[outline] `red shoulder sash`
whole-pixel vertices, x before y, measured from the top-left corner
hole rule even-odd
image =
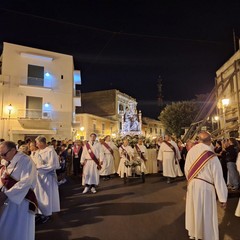
[[[216,153],[214,153],[210,151],[204,151],[195,161],[192,165],[189,171],[187,178],[188,182],[189,182],[195,177],[196,177],[200,170],[204,168],[204,167],[208,161],[209,160],[216,155],[214,154]]]
[[[114,153],[112,148],[105,142],[101,143],[109,150],[112,155],[112,157]]]
[[[36,213],[38,208],[38,204],[35,193],[34,192],[32,189],[29,189],[29,190],[25,197],[29,202],[29,210],[34,211],[32,212]],[[8,189],[12,188],[18,181],[13,178],[8,174],[6,173],[4,177],[1,178],[1,180],[4,186]]]
[[[169,142],[164,140],[163,142],[168,145],[171,149],[172,151],[173,149],[175,161],[175,164],[177,164],[176,155],[176,150],[174,146],[170,143]]]
[[[140,158],[144,160],[146,163],[147,160],[144,155],[142,151],[141,153],[141,150],[137,144],[136,143],[135,147],[138,154]]]
[[[129,155],[125,149],[124,149],[122,145],[121,146],[121,147],[126,158],[130,161],[131,159]]]
[[[90,143],[86,143],[86,147],[90,156],[92,159],[96,164],[99,171],[101,168],[102,168],[99,162],[99,161],[93,152],[89,144]]]

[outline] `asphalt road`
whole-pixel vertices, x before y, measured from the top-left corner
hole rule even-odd
[[[61,212],[54,214],[50,220],[46,223],[36,225],[36,240],[66,240],[70,239],[81,240],[163,240],[184,240],[189,238],[185,229],[184,224],[186,184],[185,180],[181,178],[177,179],[172,184],[167,184],[164,178],[159,174],[146,175],[146,182],[142,184],[141,179],[130,179],[126,185],[118,176],[108,181],[101,181],[96,194],[91,193],[84,195],[82,194],[83,188],[79,179],[69,178],[65,184],[60,186],[61,206]],[[220,240],[240,240],[240,218],[235,217],[234,213],[239,197],[239,192],[229,194],[227,210],[219,209],[219,218]]]

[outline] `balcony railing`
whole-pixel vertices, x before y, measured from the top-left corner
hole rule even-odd
[[[52,115],[51,113],[53,112],[49,111],[45,111],[47,110],[42,111],[41,109],[18,109],[17,117],[21,119],[52,119]]]
[[[45,79],[40,78],[28,77],[26,78],[21,78],[19,81],[20,86],[29,86],[33,87],[48,88],[52,88],[53,86],[52,87],[53,83],[52,85],[52,79],[43,78]]]

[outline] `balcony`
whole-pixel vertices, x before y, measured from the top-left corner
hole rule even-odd
[[[37,88],[47,90],[52,90],[52,81],[51,79],[47,79],[29,77],[26,79],[27,78],[21,79],[19,81],[19,87],[30,88]]]
[[[27,128],[27,129],[31,128],[40,129],[51,129],[52,117],[52,111],[43,111],[39,109],[19,109],[17,113],[17,117],[19,122],[23,128]]]

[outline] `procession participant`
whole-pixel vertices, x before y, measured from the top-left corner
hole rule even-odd
[[[207,131],[203,131],[198,135],[200,143],[199,143],[191,148],[187,154],[185,166],[185,173],[188,183],[186,201],[186,220],[185,225],[189,235],[190,239],[196,239],[217,240],[219,239],[218,226],[218,221],[216,199],[216,194],[221,205],[224,209],[226,206],[228,191],[224,179],[219,159],[217,157],[211,148],[211,136]]]
[[[126,167],[125,165],[125,161],[132,161],[134,156],[134,151],[133,149],[129,144],[127,137],[126,136],[123,140],[123,144],[119,147],[120,161],[117,173],[122,178],[124,177],[124,173],[126,173],[129,177],[132,173],[131,172],[131,169]]]
[[[37,164],[38,159],[38,155],[37,153],[38,149],[36,145],[36,142],[35,141],[33,142],[34,141],[30,142],[29,147],[30,153],[30,157],[33,161],[35,164],[36,166]]]
[[[103,176],[104,181],[105,180],[109,180],[111,174],[115,174],[116,170],[115,172],[114,157],[114,150],[117,149],[117,148],[113,142],[112,143],[110,135],[107,135],[102,142],[103,149],[104,155],[104,161],[102,167],[102,168],[99,172],[100,176]]]
[[[179,150],[176,143],[172,140],[170,135],[166,134],[165,136],[165,140],[163,141],[159,150],[157,159],[161,161],[162,161],[163,169],[163,176],[167,177],[167,183],[171,183],[171,178],[174,178],[178,176],[183,176],[183,174],[180,168],[179,161],[181,158]]]
[[[35,213],[37,209],[37,202],[36,197],[32,189],[35,187],[36,181],[36,169],[33,162],[27,155],[17,151],[15,143],[10,141],[5,141],[0,143],[0,156],[6,160],[7,165],[1,166],[0,173],[0,206],[1,210],[0,217],[0,240],[34,240],[35,234]]]
[[[59,192],[57,179],[56,170],[60,168],[59,158],[56,152],[52,146],[48,146],[45,137],[40,135],[36,139],[36,144],[39,150],[38,150],[37,154],[38,159],[36,167],[37,167],[37,184],[35,190],[36,195],[39,203],[40,217],[40,222],[44,223],[49,220],[52,213],[60,211],[60,207]]]
[[[82,185],[85,186],[85,187],[82,193],[85,194],[90,190],[92,193],[96,193],[96,186],[99,185],[99,171],[103,162],[104,155],[102,146],[96,139],[97,135],[93,132],[90,136],[90,141],[89,141],[84,144],[81,159],[81,163],[83,166]]]
[[[137,173],[140,174],[144,172],[145,173],[147,173],[147,170],[145,165],[146,161],[147,163],[148,157],[147,149],[143,143],[143,139],[141,138],[139,138],[137,143],[134,148],[134,152],[135,158],[140,160],[141,161],[141,165],[138,167],[137,168]]]
[[[74,144],[72,148],[73,167],[73,170],[74,176],[79,177],[81,173],[82,176],[82,168],[80,162],[81,157],[83,149],[82,145],[83,145],[81,141],[80,140],[76,140],[74,143]]]

